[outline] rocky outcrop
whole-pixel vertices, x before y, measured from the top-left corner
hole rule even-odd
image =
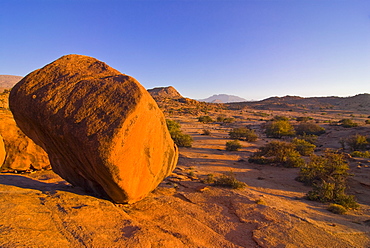
[[[152,89],[148,89],[148,91],[154,99],[155,98],[167,98],[176,99],[183,98],[183,97],[174,87],[170,86],[166,87],[157,87]]]
[[[121,73],[102,62],[90,57],[78,55],[67,55],[42,68],[31,73],[13,87],[9,100],[10,108],[19,127],[48,153],[53,170],[63,178],[72,184],[79,186],[103,196],[108,196],[118,203],[134,202],[143,198],[151,191],[168,175],[172,172],[177,163],[178,151],[168,132],[163,114],[147,91],[133,78]]]
[[[3,151],[6,155],[2,163],[1,161],[2,147],[0,140],[0,170],[3,171],[13,172],[18,171],[30,171],[35,170],[50,169],[50,163],[48,157],[46,153],[41,147],[37,145],[20,130],[17,126],[11,114],[1,113],[0,130],[0,134],[2,138],[4,150]]]

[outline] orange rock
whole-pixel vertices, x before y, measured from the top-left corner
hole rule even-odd
[[[169,134],[163,114],[147,91],[132,77],[122,74],[104,63],[88,56],[74,55],[67,55],[29,74],[12,89],[9,100],[10,108],[19,127],[32,139],[47,151],[53,170],[70,183],[92,191],[102,196],[108,196],[117,203],[129,203],[137,201],[143,198],[151,191],[156,188],[161,181],[172,172],[177,163],[178,151]]]
[[[46,153],[41,147],[37,145],[20,130],[17,126],[11,114],[3,114],[3,112],[1,116],[0,127],[0,134],[2,137],[4,144],[6,155],[2,164],[1,159],[1,150],[0,153],[0,164],[1,170],[6,171],[27,171],[32,170],[51,169],[50,164],[48,157]],[[0,145],[0,151],[1,149],[1,143]]]

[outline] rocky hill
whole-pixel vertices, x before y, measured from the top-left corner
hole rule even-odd
[[[152,96],[154,98],[168,98],[175,99],[184,98],[173,86],[169,86],[167,87],[157,87],[152,89],[148,89],[148,91]]]
[[[232,95],[222,94],[216,94],[212,96],[205,99],[200,99],[199,101],[205,102],[216,103],[225,103],[238,102],[242,102],[246,101],[246,99],[236,96]]]
[[[0,75],[0,88],[1,90],[6,89],[12,88],[16,83],[20,81],[23,77],[19,76],[9,75]]]

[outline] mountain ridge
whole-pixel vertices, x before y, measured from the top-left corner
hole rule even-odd
[[[21,76],[11,75],[0,75],[0,89],[9,89],[11,88],[24,77]]]
[[[225,94],[215,94],[207,98],[203,99],[199,99],[198,101],[214,103],[225,103],[238,102],[242,102],[247,101],[247,100],[238,96]]]

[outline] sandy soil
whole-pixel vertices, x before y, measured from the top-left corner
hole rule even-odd
[[[204,124],[197,122],[195,117],[184,116],[170,117],[180,121],[185,132],[192,135],[194,139],[193,148],[181,148],[179,163],[173,174],[145,199],[132,205],[115,204],[108,200],[88,195],[81,189],[73,187],[51,171],[41,171],[29,174],[0,173],[0,247],[207,247],[370,247],[370,163],[366,160],[351,160],[350,165],[353,176],[350,181],[350,193],[355,194],[361,206],[360,210],[353,210],[344,215],[339,215],[328,212],[326,204],[306,200],[304,196],[311,188],[295,180],[298,174],[298,169],[251,164],[247,162],[249,156],[268,140],[260,133],[261,139],[254,143],[243,142],[243,148],[236,152],[226,152],[225,147],[230,127],[234,125],[260,125],[259,118],[249,113],[238,118],[237,124],[223,126],[218,124]],[[202,183],[202,179],[208,174],[220,175],[229,171],[233,172],[238,180],[245,182],[249,186],[244,189],[234,190]],[[350,133],[367,132],[368,129],[346,129],[327,126],[327,133],[318,140],[322,148],[329,147],[339,148],[338,137],[347,137]],[[212,132],[210,136],[201,135],[202,129],[208,129]],[[241,115],[235,111],[234,116]]]

